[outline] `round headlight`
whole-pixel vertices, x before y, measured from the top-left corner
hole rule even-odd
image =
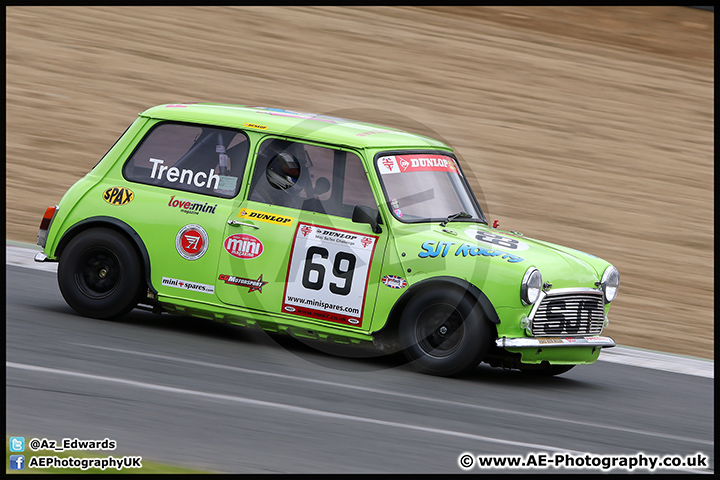
[[[542,290],[542,277],[538,269],[534,267],[530,267],[526,272],[523,279],[521,287],[521,299],[525,305],[533,305],[538,299]]]
[[[619,272],[613,265],[607,267],[603,274],[601,281],[601,287],[603,291],[605,299],[605,303],[610,303],[616,298],[619,286]]]

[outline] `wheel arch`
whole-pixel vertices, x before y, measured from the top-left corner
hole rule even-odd
[[[134,247],[139,256],[142,265],[146,283],[148,288],[153,294],[157,294],[157,290],[152,286],[150,272],[150,261],[147,249],[139,234],[129,225],[121,220],[113,217],[103,216],[97,216],[82,220],[66,230],[59,242],[56,251],[56,257],[59,259],[63,251],[70,241],[80,233],[89,229],[101,227],[110,229],[120,233],[128,239]]]
[[[430,289],[452,288],[462,291],[466,296],[470,296],[480,307],[487,319],[494,324],[499,324],[500,320],[494,307],[491,302],[487,297],[478,287],[467,281],[456,277],[443,276],[426,279],[412,285],[408,289],[395,303],[391,309],[386,324],[377,331],[372,334],[377,338],[379,346],[384,344],[389,348],[394,343],[397,336],[397,328],[402,312],[412,299],[417,296]]]

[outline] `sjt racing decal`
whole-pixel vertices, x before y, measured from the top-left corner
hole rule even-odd
[[[280,215],[269,214],[265,212],[242,208],[239,213],[238,217],[255,220],[282,225],[289,226],[292,224],[293,218]]]
[[[203,256],[207,249],[209,244],[207,232],[200,225],[190,224],[181,228],[176,237],[176,248],[179,254],[184,258],[188,260],[196,260]]]
[[[127,188],[123,187],[113,187],[106,189],[103,193],[103,199],[108,203],[112,205],[125,205],[129,203],[134,199],[134,195],[133,191]]]
[[[224,249],[231,255],[240,259],[253,259],[258,257],[264,252],[264,245],[259,239],[251,235],[243,234],[235,234],[226,238],[224,242]]]
[[[378,237],[327,227],[298,223],[296,230],[291,253],[282,308],[282,312],[359,327],[362,327],[363,311],[368,282],[368,275]]]
[[[385,275],[381,280],[383,284],[391,288],[396,289],[401,289],[407,287],[407,282],[401,277],[393,275]]]
[[[170,198],[168,205],[170,207],[178,208],[182,213],[198,215],[200,213],[207,213],[214,214],[217,204],[211,205],[206,202],[194,202],[189,200],[176,198],[173,194]]]
[[[234,285],[241,287],[248,287],[250,292],[257,291],[262,293],[262,287],[269,282],[263,281],[262,273],[258,279],[251,279],[233,276],[231,275],[222,274],[217,278],[222,281],[223,281],[227,284]]]
[[[202,284],[173,278],[163,277],[161,284],[165,286],[199,292],[203,293],[214,294],[214,286],[210,285]]]
[[[454,256],[477,256],[479,255],[493,257],[500,257],[511,263],[515,263],[523,261],[524,259],[516,255],[499,250],[488,249],[474,245],[463,243],[454,250]],[[426,241],[421,245],[422,251],[418,253],[419,258],[436,257],[446,257],[450,251],[452,246],[457,242],[451,242],[441,241],[437,242],[431,241]]]

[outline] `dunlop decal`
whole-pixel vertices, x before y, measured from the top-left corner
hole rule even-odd
[[[113,187],[106,189],[103,193],[103,199],[108,203],[112,205],[125,205],[129,203],[134,199],[134,195],[133,191],[128,188],[122,187]]]
[[[280,215],[269,214],[268,213],[244,208],[239,211],[238,217],[246,219],[251,219],[274,224],[289,226],[291,225],[294,219],[292,217],[288,217]]]
[[[266,130],[268,127],[264,125],[262,125],[251,123],[244,123],[244,126],[248,127],[262,130]]]

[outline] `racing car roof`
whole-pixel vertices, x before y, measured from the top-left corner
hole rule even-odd
[[[342,118],[275,108],[213,103],[179,103],[155,106],[139,114],[141,117],[215,125],[246,129],[279,135],[304,138],[313,141],[363,148],[426,148],[452,150],[448,145],[432,138],[392,128]]]

